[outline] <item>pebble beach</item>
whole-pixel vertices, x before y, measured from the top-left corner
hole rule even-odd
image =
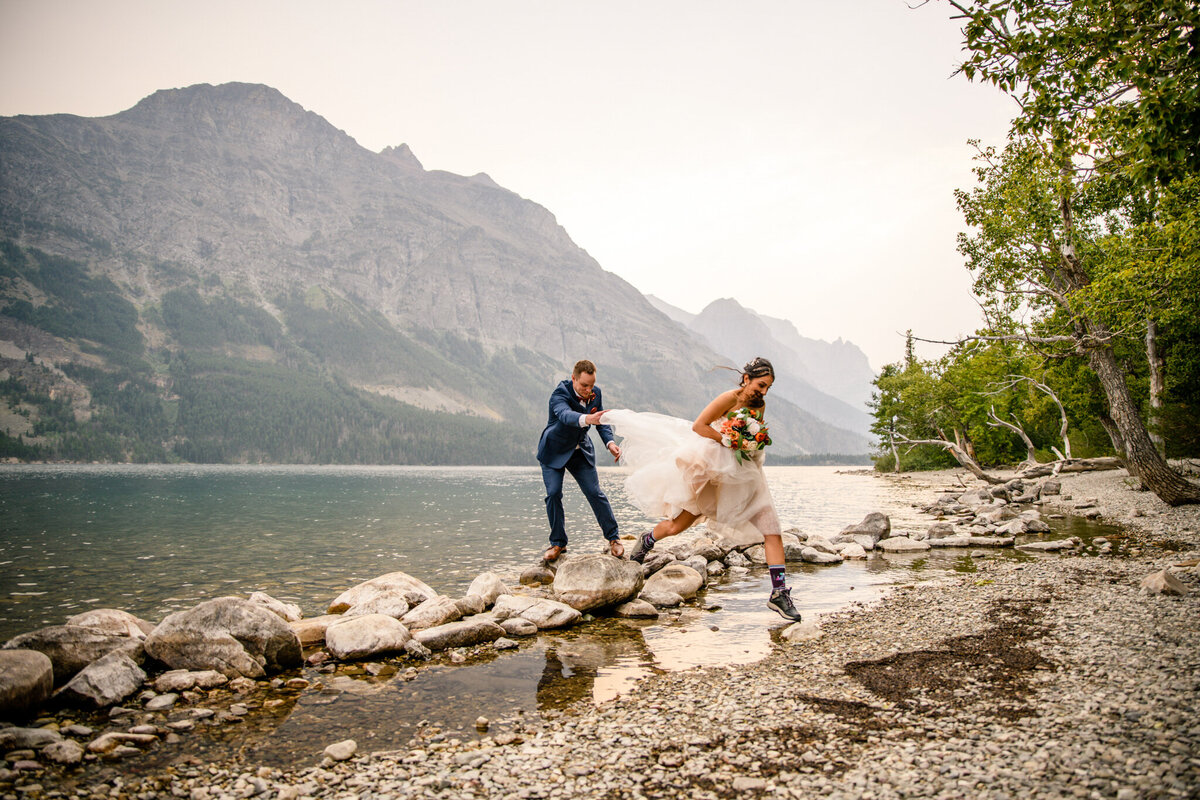
[[[456,739],[427,728],[398,750],[372,752],[362,742],[315,767],[284,771],[244,761],[211,764],[188,754],[153,770],[9,775],[0,784],[4,800],[41,797],[330,798],[658,798],[806,797],[851,798],[1183,798],[1200,796],[1200,631],[1200,574],[1188,563],[1200,558],[1200,507],[1169,508],[1149,492],[1138,491],[1123,470],[1062,475],[1062,495],[1042,511],[1068,514],[1093,501],[1103,521],[1121,525],[1126,541],[1123,556],[1043,554],[1023,559],[981,557],[973,571],[898,587],[882,600],[821,617],[807,639],[775,642],[768,657],[756,663],[651,675],[620,696],[597,705],[584,701],[537,719],[503,721],[478,739]],[[915,503],[926,503],[947,486],[978,485],[966,473],[945,471],[878,478],[906,483]],[[1138,587],[1147,574],[1170,568],[1188,591],[1181,596],[1145,592]]]

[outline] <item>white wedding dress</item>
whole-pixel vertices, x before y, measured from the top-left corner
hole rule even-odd
[[[621,438],[621,463],[632,469],[625,482],[627,496],[639,510],[654,519],[673,519],[683,510],[732,528],[749,522],[763,534],[779,534],[779,525],[762,467],[762,450],[739,462],[733,450],[693,432],[691,421],[655,413],[616,409],[604,413],[602,424],[610,425]]]

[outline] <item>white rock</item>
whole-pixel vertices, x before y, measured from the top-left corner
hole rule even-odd
[[[684,564],[675,563],[665,567],[646,581],[643,590],[643,595],[648,594],[667,592],[672,592],[686,599],[694,596],[704,586],[704,578],[693,568]]]
[[[564,603],[548,599],[514,595],[503,595],[498,597],[492,612],[498,622],[514,617],[521,617],[535,624],[539,630],[558,628],[574,624],[582,618],[582,613]]]
[[[839,548],[838,553],[843,559],[850,560],[859,560],[867,558],[867,552],[861,545],[856,542],[845,542],[836,546]]]
[[[64,624],[69,625],[90,628],[108,633],[125,636],[141,640],[154,628],[154,624],[119,609],[94,609],[68,618]]]
[[[898,536],[880,540],[877,544],[876,547],[887,552],[911,552],[929,550],[931,545],[927,542],[918,542],[904,536]]]
[[[386,653],[403,651],[411,636],[407,627],[396,619],[386,615],[365,615],[345,618],[329,626],[325,635],[326,647],[336,659],[358,659]]]
[[[298,621],[303,617],[299,605],[285,603],[263,592],[254,592],[248,597],[249,601],[263,606],[288,622]]]
[[[559,565],[552,585],[558,600],[581,612],[620,603],[636,595],[644,583],[641,565],[632,561],[614,558],[607,554],[590,554],[569,559]]]
[[[146,653],[169,667],[204,670],[213,669],[229,677],[245,676],[253,678],[299,666],[302,662],[300,642],[288,623],[262,606],[237,597],[223,597],[203,602],[190,609],[172,614],[163,620],[145,639]]]
[[[507,635],[520,637],[536,635],[538,631],[537,625],[521,617],[512,617],[499,622],[499,624]]]
[[[438,595],[435,591],[423,582],[403,572],[397,571],[369,580],[347,590],[337,597],[329,606],[328,613],[332,614],[344,612],[352,606],[367,602],[382,595],[397,595],[405,599],[412,607]]]
[[[504,635],[505,631],[499,624],[486,619],[475,618],[445,624],[413,632],[413,637],[432,651],[471,646],[496,641]]]
[[[437,595],[426,600],[415,607],[402,617],[400,621],[411,631],[432,627],[448,623],[461,618],[462,613],[455,600],[447,596]],[[328,642],[328,630],[326,636]]]
[[[355,740],[351,739],[347,739],[327,746],[324,750],[324,755],[335,761],[339,762],[348,760],[354,756],[357,750],[357,744]]]
[[[821,564],[831,564],[840,563],[844,560],[843,556],[836,553],[830,553],[821,551],[811,547],[805,546],[802,551],[802,560],[808,563]]]
[[[824,635],[817,616],[793,624],[784,629],[780,635],[785,640],[792,643],[815,640]]]
[[[1140,582],[1140,589],[1146,594],[1160,594],[1181,596],[1189,593],[1188,587],[1184,584],[1167,569],[1149,574]]]
[[[474,579],[468,588],[466,595],[473,595],[481,597],[484,601],[485,608],[493,605],[498,597],[509,592],[501,578],[493,572],[483,572]]]

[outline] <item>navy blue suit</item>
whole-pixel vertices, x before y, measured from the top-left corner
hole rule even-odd
[[[612,541],[618,539],[618,527],[608,499],[601,489],[595,464],[595,453],[589,434],[590,426],[580,426],[580,417],[603,410],[600,388],[594,387],[592,396],[585,406],[576,395],[571,380],[567,378],[556,387],[549,400],[549,420],[539,440],[537,458],[541,465],[546,491],[545,503],[551,530],[550,543],[564,548],[567,544],[562,498],[564,472],[570,472],[585,495],[607,540]],[[606,445],[613,441],[611,426],[597,425],[597,430]]]

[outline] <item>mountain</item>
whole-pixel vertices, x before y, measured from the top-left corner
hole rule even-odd
[[[237,83],[159,91],[124,112],[100,119],[61,115],[0,117],[0,455],[95,460],[530,464],[550,391],[579,357],[592,359],[610,404],[690,417],[731,381],[708,370],[722,358],[573,243],[548,210],[499,186],[485,174],[467,177],[426,169],[405,144],[375,153],[270,87]],[[863,440],[785,401],[771,406],[776,453],[863,452]]]
[[[701,337],[710,347],[726,356],[730,363],[740,365],[759,355],[770,358],[778,375],[773,395],[783,397],[824,421],[867,437],[872,419],[866,409],[875,375],[864,353],[854,344],[840,339],[832,343],[801,336],[790,321],[761,315],[728,298],[714,301],[698,314],[691,314],[650,295],[649,302],[669,317]]]

